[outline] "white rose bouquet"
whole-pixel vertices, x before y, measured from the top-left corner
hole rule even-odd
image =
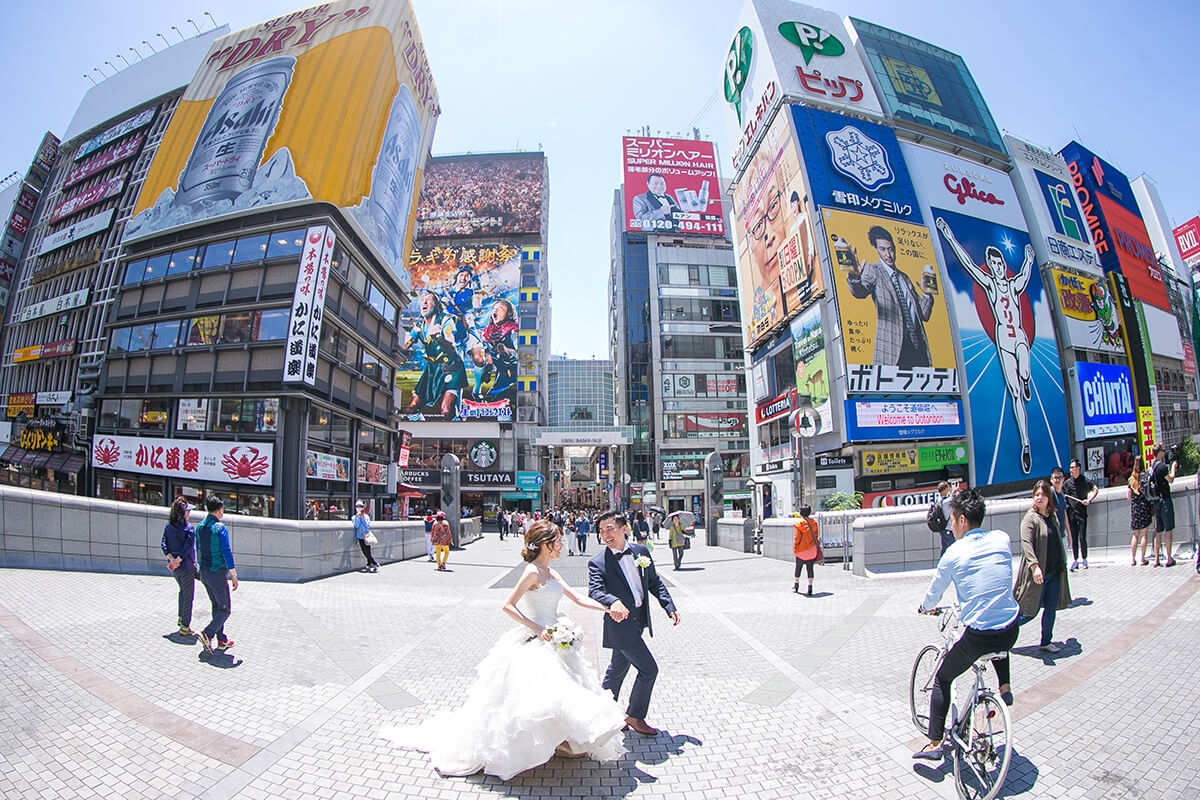
[[[652,563],[651,559],[645,555],[641,555],[636,558],[634,563],[638,567],[642,569],[646,569],[650,567]]]
[[[582,633],[571,621],[561,618],[556,625],[547,629],[551,637],[549,643],[561,650],[567,650],[576,644],[582,641]]]

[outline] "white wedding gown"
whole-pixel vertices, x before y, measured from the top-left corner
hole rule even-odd
[[[416,726],[384,728],[380,734],[401,746],[427,752],[434,767],[443,775],[462,776],[482,771],[505,779],[549,761],[557,747],[565,741],[574,753],[584,753],[598,761],[614,761],[626,753],[620,733],[625,723],[625,711],[602,689],[593,669],[583,656],[581,641],[565,651],[539,639],[530,640],[530,631],[523,626],[504,633],[476,668],[477,676],[462,707],[441,712]],[[544,627],[555,625],[564,588],[552,578],[544,585],[525,594],[519,604],[523,614]]]

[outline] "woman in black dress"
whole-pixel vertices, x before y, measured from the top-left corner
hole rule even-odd
[[[1131,565],[1138,565],[1137,549],[1140,538],[1141,550],[1141,565],[1149,565],[1145,554],[1147,542],[1148,528],[1153,518],[1153,510],[1152,503],[1146,495],[1145,481],[1149,478],[1143,467],[1143,458],[1137,457],[1128,484],[1127,495],[1130,501],[1131,525],[1132,534],[1131,541]]]

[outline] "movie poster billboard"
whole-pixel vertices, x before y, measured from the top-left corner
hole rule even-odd
[[[1120,319],[1114,298],[1105,281],[1089,278],[1052,268],[1049,272],[1051,277],[1060,315],[1060,336],[1066,346],[1116,353],[1124,355],[1125,348]]]
[[[410,1],[368,4],[340,0],[262,23],[215,40],[184,93],[157,150],[124,233],[125,243],[169,230],[268,207],[324,202],[344,209],[377,254],[407,284],[406,259],[416,192],[439,110],[437,94]]]
[[[815,304],[790,321],[790,328],[792,333],[797,395],[809,395],[811,405],[819,415],[821,420],[820,433],[824,434],[834,431],[830,393],[831,382],[825,347],[825,334],[821,319],[821,307]]]
[[[499,243],[491,245],[463,247],[436,247],[412,250],[412,301],[401,313],[403,362],[395,377],[401,411],[410,420],[480,420],[511,421],[515,404],[518,373],[517,348],[518,319],[516,314],[520,280],[520,247]]]
[[[622,155],[624,176],[625,231],[642,232],[725,235],[717,168],[713,143],[699,140],[625,136],[622,140]]]
[[[1066,397],[1048,297],[1044,289],[1028,233],[1014,228],[942,208],[931,208],[946,274],[948,298],[957,320],[971,413],[974,481],[981,485],[1025,481],[1033,474],[1048,474],[1051,468],[1067,463],[1069,445]]]
[[[500,153],[429,158],[426,165],[417,208],[416,239],[463,236],[491,236],[507,234],[541,234],[544,208],[545,156],[540,152],[527,153]]]
[[[781,113],[772,124],[733,191],[733,222],[738,244],[738,262],[745,289],[743,299],[751,346],[786,317],[808,306],[825,293],[817,248],[813,207],[808,196],[798,154],[787,115]]]
[[[824,228],[831,254],[847,373],[847,392],[851,394],[887,393],[910,394],[957,394],[960,388],[945,296],[938,277],[932,241],[927,227],[906,222],[831,209],[822,209]]]

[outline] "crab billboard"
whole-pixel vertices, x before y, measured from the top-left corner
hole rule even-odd
[[[410,2],[365,3],[343,0],[287,15],[215,40],[187,88],[162,138],[124,233],[124,241],[143,239],[166,231],[270,207],[322,202],[341,208],[380,256],[407,286],[406,254],[420,179],[439,110],[437,93]]]
[[[92,449],[92,467],[193,480],[214,481],[247,485],[272,486],[273,462],[273,447],[272,443],[161,439],[102,435],[94,438]]]

